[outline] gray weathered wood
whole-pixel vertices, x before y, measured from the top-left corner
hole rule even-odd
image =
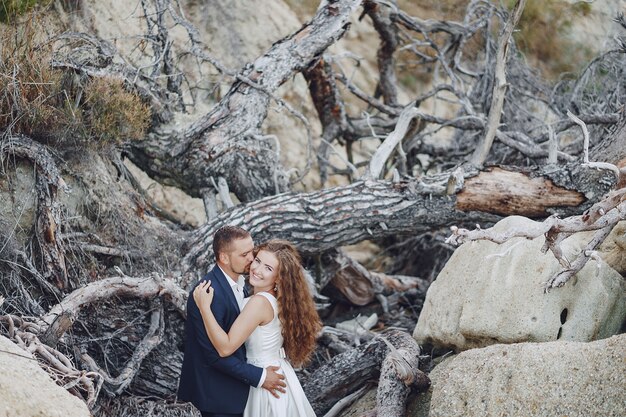
[[[349,18],[360,4],[360,0],[345,0],[327,3],[319,10],[314,18],[297,32],[277,42],[265,53],[244,69],[241,80],[237,80],[221,101],[209,112],[183,130],[154,132],[149,139],[135,144],[130,156],[134,163],[156,179],[166,184],[178,186],[193,196],[200,196],[198,191],[207,188],[210,177],[224,177],[233,193],[242,201],[248,201],[288,189],[285,180],[276,185],[274,171],[281,168],[275,152],[267,142],[255,140],[255,135],[266,117],[272,93],[296,72],[302,70],[345,33]]]
[[[450,173],[395,183],[388,181],[358,181],[343,187],[337,187],[309,193],[290,192],[268,197],[235,207],[197,230],[189,246],[189,250],[182,263],[184,271],[203,273],[212,261],[212,235],[220,226],[227,224],[238,225],[249,230],[257,242],[272,238],[284,238],[293,241],[304,253],[317,253],[366,240],[401,234],[416,234],[457,224],[491,223],[499,218],[495,213],[507,215],[516,214],[532,217],[545,216],[552,212],[563,214],[578,214],[611,189],[617,181],[612,173],[584,170],[578,164],[574,163],[557,171],[549,167],[526,172],[508,171],[504,169],[477,171],[470,168],[459,175],[466,180],[450,185],[449,180],[456,178]]]

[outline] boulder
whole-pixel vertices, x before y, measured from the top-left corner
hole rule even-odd
[[[626,416],[626,333],[599,341],[587,343],[573,342],[526,343],[509,345],[495,345],[484,348],[465,351],[446,360],[435,367],[429,376],[432,382],[430,393],[423,396],[431,395],[429,417],[482,416],[519,416],[550,417],[554,416],[583,417],[594,416],[613,417]],[[409,412],[411,416],[423,415]]]
[[[0,336],[0,417],[90,417],[91,413],[85,403],[55,383],[51,378],[38,364],[37,360],[28,352],[22,349],[4,336]]]
[[[440,347],[462,350],[499,343],[542,342],[560,340],[585,342],[605,338],[618,333],[626,315],[626,285],[622,276],[603,261],[590,260],[585,267],[563,287],[554,289],[545,295],[543,284],[561,268],[551,251],[544,254],[540,251],[545,240],[541,237],[533,240],[514,238],[500,245],[487,241],[468,242],[457,249],[428,290],[424,305],[413,335],[420,344],[428,343]],[[494,226],[495,231],[502,232],[512,229],[529,230],[537,223],[524,217],[512,216],[504,219]],[[569,237],[562,244],[564,255],[571,261],[589,239],[590,233],[580,233]]]

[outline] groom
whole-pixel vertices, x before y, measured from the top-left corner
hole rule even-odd
[[[201,315],[192,295],[192,289],[187,300],[187,318],[185,326],[186,335],[184,356],[178,393],[178,400],[191,402],[201,411],[202,417],[230,417],[241,416],[246,405],[250,386],[264,388],[277,398],[279,392],[285,392],[284,376],[275,372],[279,367],[271,366],[265,369],[246,363],[246,354],[244,344],[229,357],[221,358],[211,343],[205,330]],[[248,272],[250,264],[253,260],[253,241],[249,233],[243,229],[235,226],[224,226],[215,233],[213,241],[213,250],[216,257],[216,265],[200,282],[210,280],[215,293],[211,308],[218,322],[227,333],[241,311],[244,295],[243,288],[244,280],[241,275]]]

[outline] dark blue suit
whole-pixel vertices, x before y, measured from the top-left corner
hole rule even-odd
[[[206,333],[200,312],[193,298],[193,288],[187,300],[187,317],[185,327],[186,336],[184,356],[178,392],[178,400],[193,403],[200,411],[213,413],[234,414],[242,413],[246,404],[250,386],[257,386],[262,375],[263,369],[246,363],[246,353],[243,345],[229,357],[221,358],[211,343]],[[211,280],[215,293],[211,308],[220,326],[228,332],[240,312],[238,305],[227,278],[217,265],[200,281]]]

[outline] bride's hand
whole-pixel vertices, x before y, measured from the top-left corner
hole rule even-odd
[[[206,307],[204,308],[209,308],[212,302],[214,295],[214,289],[211,285],[211,281],[204,281],[197,286],[193,293],[194,302],[195,301],[199,308]]]

